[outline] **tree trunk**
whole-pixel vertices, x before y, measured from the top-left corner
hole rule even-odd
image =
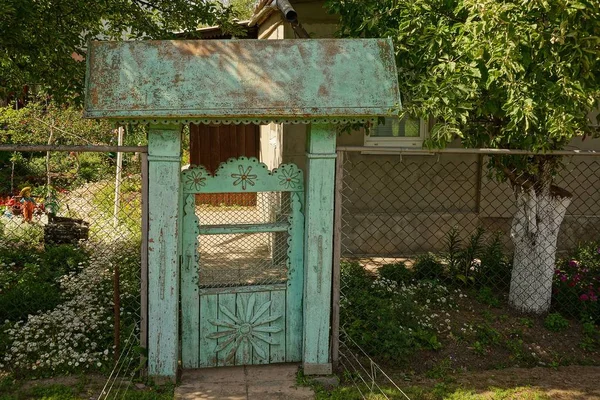
[[[517,210],[512,221],[511,238],[515,247],[509,297],[509,303],[516,309],[523,312],[541,314],[550,310],[552,287],[558,236],[559,230],[571,200],[570,195],[565,191],[548,185],[536,189],[533,184],[528,187],[520,185],[514,187],[516,198]]]

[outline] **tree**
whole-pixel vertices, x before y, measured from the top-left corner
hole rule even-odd
[[[328,0],[329,10],[340,15],[342,36],[355,37],[391,37],[395,44],[400,87],[403,104],[401,116],[406,113],[423,118],[431,116],[436,120],[428,145],[443,146],[458,137],[466,147],[479,147],[526,150],[536,154],[529,156],[496,156],[491,158],[490,168],[500,180],[510,180],[516,197],[517,210],[513,218],[511,235],[515,248],[509,300],[514,307],[525,312],[542,313],[549,310],[558,231],[571,200],[571,194],[553,183],[562,166],[560,157],[549,155],[549,151],[562,149],[576,136],[598,135],[588,116],[600,97],[600,3],[595,0]]]
[[[56,101],[81,96],[85,71],[84,59],[87,40],[99,39],[112,40],[131,39],[173,39],[175,32],[194,31],[200,24],[221,25],[226,29],[231,26],[232,10],[216,1],[206,0],[114,0],[96,1],[74,0],[67,1],[53,0],[0,0],[0,87],[0,96],[5,98],[11,93],[20,93],[26,85],[51,94]]]
[[[245,20],[250,19],[253,13],[256,0],[222,0],[224,4],[231,6],[232,11],[235,17],[241,20]]]

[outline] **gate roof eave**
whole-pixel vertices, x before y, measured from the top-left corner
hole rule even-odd
[[[85,110],[84,115],[89,118],[106,118],[122,123],[235,123],[341,123],[370,121],[380,116],[386,116],[400,105],[395,58],[391,39],[323,39],[319,40],[288,40],[274,41],[252,40],[200,41],[185,40],[165,41],[91,42],[89,51],[86,80]]]

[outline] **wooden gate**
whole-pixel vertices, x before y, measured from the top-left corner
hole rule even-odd
[[[182,360],[184,368],[276,363],[302,361],[302,351],[304,218],[303,211],[304,193],[303,172],[292,164],[284,164],[272,171],[254,158],[241,157],[222,163],[213,176],[204,166],[192,167],[182,172],[183,201],[181,291],[182,323]],[[235,207],[221,208],[196,206],[194,198],[198,194],[211,194],[215,193],[256,193],[257,202],[254,207]]]

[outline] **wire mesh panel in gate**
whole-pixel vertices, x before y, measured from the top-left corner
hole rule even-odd
[[[304,219],[302,212],[303,198],[303,174],[295,165],[289,164],[270,171],[256,159],[241,157],[222,164],[213,176],[203,167],[192,167],[182,172],[183,200],[182,271],[181,276],[182,308],[183,314],[182,359],[184,368],[207,367],[299,361],[301,359]],[[196,204],[196,194],[230,193],[230,198],[236,194],[256,193],[257,205],[216,207]]]
[[[290,224],[288,220],[291,212],[291,199],[289,193],[281,192],[262,192],[257,194],[256,206],[226,206],[222,207],[202,206],[196,207],[200,228],[200,234],[198,240],[198,251],[200,255],[199,272],[199,284],[202,288],[284,283],[287,281],[289,240],[290,236],[288,231]],[[240,229],[259,224],[271,224],[270,232],[246,232],[232,233],[227,227],[236,226]],[[234,198],[236,193],[229,196]]]

